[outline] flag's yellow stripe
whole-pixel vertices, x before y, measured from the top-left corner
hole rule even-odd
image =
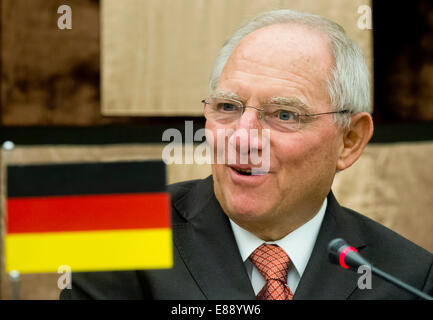
[[[6,272],[16,270],[22,273],[57,272],[59,267],[63,265],[70,266],[72,271],[94,271],[117,270],[152,269],[168,268],[172,267],[172,234],[169,228],[160,229],[139,229],[80,232],[19,233],[5,235],[5,254]]]

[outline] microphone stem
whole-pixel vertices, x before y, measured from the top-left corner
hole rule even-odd
[[[373,266],[370,266],[373,273],[383,279],[388,281],[401,288],[423,299],[428,300],[433,300],[433,298],[432,297],[417,289],[403,282],[392,276]]]

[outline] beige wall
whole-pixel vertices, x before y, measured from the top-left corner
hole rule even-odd
[[[362,30],[357,27],[359,5],[371,5],[371,0],[182,0],[101,0],[102,43],[101,47],[102,75],[102,111],[104,115],[202,115],[201,100],[206,97],[208,80],[214,60],[225,39],[247,20],[264,11],[285,8],[309,12],[322,15],[339,23],[345,28],[349,36],[357,41],[365,55],[370,71],[372,71],[372,30]]]

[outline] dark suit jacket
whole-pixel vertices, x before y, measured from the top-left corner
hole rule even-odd
[[[184,182],[169,186],[172,202],[172,221],[174,248],[174,268],[166,270],[78,273],[72,273],[72,289],[64,289],[60,299],[255,299],[254,293],[235,241],[228,218],[222,210],[214,194],[212,176],[206,179]],[[361,275],[328,262],[327,247],[329,241],[338,237],[343,238],[377,267],[429,294],[433,294],[433,255],[379,224],[353,211],[339,206],[331,191],[328,197],[328,206],[313,252],[295,293],[294,299],[414,299],[414,296],[374,276],[372,280],[372,289],[359,289],[357,285],[358,279]]]

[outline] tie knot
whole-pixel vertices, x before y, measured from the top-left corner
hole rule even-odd
[[[287,280],[288,272],[290,260],[288,256],[283,249],[276,245],[272,245],[262,244],[251,254],[249,258],[254,264],[259,271],[266,280],[278,280],[286,284]]]

